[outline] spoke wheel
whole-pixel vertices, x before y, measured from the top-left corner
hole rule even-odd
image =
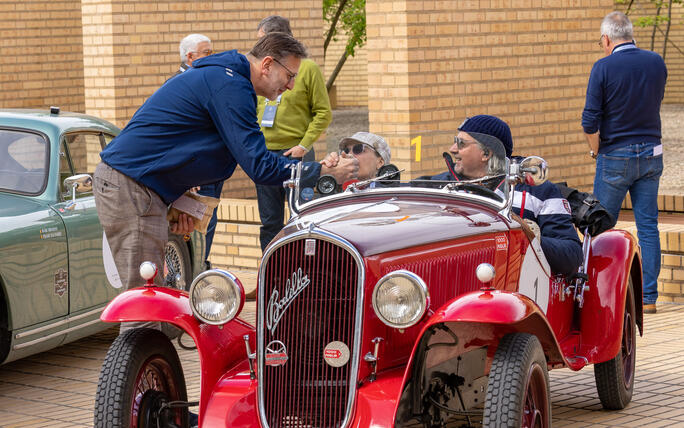
[[[633,393],[636,357],[636,342],[635,305],[632,280],[630,275],[628,286],[623,321],[621,347],[614,359],[594,365],[594,370],[598,394],[603,407],[612,410],[619,410],[624,408],[631,400]]]
[[[164,277],[167,284],[171,284],[174,287],[183,290],[188,290],[192,280],[192,272],[190,254],[187,244],[183,240],[182,236],[169,233],[169,239],[165,247],[164,271]]]
[[[512,333],[503,337],[499,344],[490,369],[484,413],[483,426],[488,427],[518,427],[547,428],[551,426],[551,413],[548,374],[545,357],[541,345],[535,336],[525,333]]]
[[[158,330],[140,328],[127,331],[121,335],[114,341],[109,349],[101,370],[96,396],[94,414],[94,427],[99,428],[140,428],[157,427],[157,419],[161,427],[170,426],[187,426],[187,409],[166,410],[160,414],[161,404],[173,401],[187,401],[187,396],[185,382],[180,361],[174,347],[166,336]]]

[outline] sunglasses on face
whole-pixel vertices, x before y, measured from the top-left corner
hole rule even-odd
[[[457,136],[455,137],[454,138],[454,142],[457,146],[459,150],[461,150],[471,144],[477,144],[478,142],[474,140],[466,140]]]
[[[366,144],[362,143],[359,143],[352,146],[348,146],[344,147],[339,151],[342,153],[349,154],[350,152],[354,154],[355,155],[359,155],[365,151],[367,147],[368,148],[374,151],[375,151],[372,147]]]

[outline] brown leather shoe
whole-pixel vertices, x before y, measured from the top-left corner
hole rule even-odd
[[[657,304],[644,304],[643,307],[643,313],[648,314],[654,314],[657,312],[656,305]]]
[[[245,294],[245,300],[255,300],[257,295],[257,290],[256,288],[250,292]]]

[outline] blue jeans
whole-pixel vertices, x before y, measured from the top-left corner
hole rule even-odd
[[[284,226],[284,205],[287,194],[285,188],[281,185],[276,186],[272,185],[264,185],[256,184],[257,199],[260,217],[262,224],[260,231],[260,243],[262,251],[280,231]],[[303,156],[302,161],[315,161],[315,156],[313,148]],[[271,150],[271,152],[279,156],[288,150]]]
[[[658,213],[657,198],[660,178],[663,168],[662,154],[653,156],[654,143],[637,143],[598,155],[594,185],[594,193],[601,203],[617,220],[621,204],[629,190],[636,222],[638,239],[642,252],[643,290],[643,304],[654,304],[658,298],[657,282],[661,265],[660,241],[658,227]]]
[[[215,208],[211,219],[208,225],[205,237],[206,243],[205,253],[204,257],[207,268],[209,267],[208,260],[217,223],[217,208]],[[224,181],[220,181],[218,182],[201,186],[198,193],[201,195],[214,197],[220,199]]]

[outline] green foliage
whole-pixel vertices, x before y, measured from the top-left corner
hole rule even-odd
[[[330,25],[326,34],[327,39],[337,40],[336,36],[341,32],[349,37],[345,49],[349,56],[354,56],[356,48],[362,47],[366,42],[366,29],[365,0],[323,0],[323,18]],[[327,49],[327,42],[324,48]]]

